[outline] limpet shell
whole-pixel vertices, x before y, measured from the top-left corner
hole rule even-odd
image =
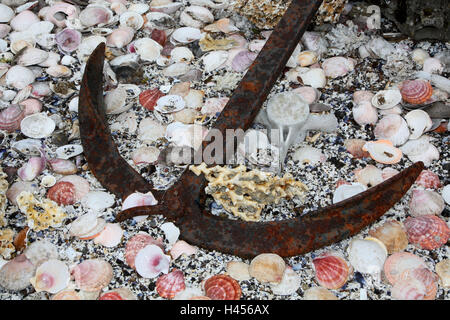
[[[24,118],[21,122],[20,127],[23,134],[28,137],[38,139],[47,137],[51,135],[55,129],[56,125],[55,122],[44,113],[35,113]]]
[[[239,300],[241,296],[241,288],[238,282],[229,276],[227,275],[216,275],[207,279],[204,283],[204,287],[205,295],[213,300]]]
[[[249,269],[249,274],[256,279],[261,282],[279,283],[281,282],[286,265],[283,259],[279,255],[271,253],[264,253],[257,256],[251,261]]]
[[[389,254],[402,251],[408,246],[408,240],[406,232],[402,223],[395,220],[388,220],[380,226],[376,228],[369,231],[369,235],[378,239],[385,245],[387,249]]]
[[[70,280],[70,274],[67,265],[63,262],[55,259],[51,259],[41,264],[37,269],[34,277],[29,280],[37,292],[44,291],[51,293],[56,293],[66,288]]]
[[[342,287],[347,281],[351,271],[351,267],[343,258],[336,254],[331,252],[326,252],[315,258],[312,262],[314,267],[316,280],[322,286],[328,289],[337,289]]]
[[[434,215],[423,215],[425,216],[413,217],[408,217],[404,223],[408,237],[410,243],[421,249],[430,250],[436,249],[444,245],[448,240],[450,236],[450,230],[444,220]]]
[[[75,280],[77,287],[84,291],[91,292],[100,290],[105,287],[111,282],[113,275],[113,270],[111,265],[107,261],[100,259],[88,259],[76,265],[71,271],[71,273]]]
[[[184,276],[182,271],[176,269],[164,275],[160,276],[156,282],[156,290],[159,295],[164,298],[171,299],[179,292],[183,291],[185,288],[185,281]]]

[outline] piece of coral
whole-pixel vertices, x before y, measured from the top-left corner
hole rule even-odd
[[[290,174],[286,174],[281,178],[270,173],[256,170],[247,171],[247,169],[244,165],[240,165],[235,168],[231,168],[218,166],[207,168],[206,164],[203,163],[197,166],[190,166],[190,170],[197,175],[204,174],[209,183],[205,190],[206,193],[212,195],[216,202],[222,205],[224,209],[230,212],[246,221],[259,221],[262,209],[268,204],[278,204],[281,198],[291,199],[296,196],[303,200],[307,188],[303,183],[294,180]]]
[[[9,229],[0,229],[0,253],[3,257],[5,259],[9,259],[11,258],[11,254],[15,251],[15,248],[13,244],[14,236],[14,231],[8,228]]]
[[[20,211],[26,215],[27,219],[27,223],[30,228],[36,231],[44,230],[50,227],[59,227],[62,223],[66,216],[66,214],[63,209],[58,206],[56,202],[48,199],[43,199],[42,201],[38,201],[31,192],[22,191],[17,198],[17,201]]]

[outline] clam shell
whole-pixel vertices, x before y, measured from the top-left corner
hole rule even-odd
[[[227,275],[216,275],[207,279],[204,283],[203,288],[204,286],[205,295],[213,300],[239,300],[241,296],[241,288],[238,282],[229,276]]]
[[[414,140],[410,140],[400,147],[404,154],[406,154],[411,161],[415,162],[419,161],[423,161],[425,166],[430,166],[433,160],[439,160],[439,152],[437,148],[429,142],[430,137],[423,135],[418,139]]]
[[[4,130],[8,132],[12,132],[20,128],[21,121],[24,119],[25,115],[24,110],[18,105],[10,105],[10,106],[4,109],[0,112],[0,130]]]
[[[91,292],[100,290],[105,287],[111,282],[113,275],[113,270],[111,265],[107,261],[100,259],[89,259],[85,260],[74,267],[71,271],[71,273],[75,280],[75,282],[78,288],[84,291]]]
[[[406,270],[411,269],[422,268],[426,268],[426,265],[423,259],[418,256],[408,252],[397,252],[388,257],[385,262],[384,267],[384,274],[388,281],[393,285],[400,280],[402,275]]]
[[[191,71],[191,67],[187,63],[183,62],[178,62],[180,63],[175,63],[169,66],[163,70],[163,74],[166,76],[171,77],[180,77],[186,74],[190,71]]]
[[[20,55],[17,60],[17,63],[22,66],[29,66],[42,63],[43,62],[48,58],[49,54],[45,51],[37,48],[29,47],[24,50]]]
[[[48,190],[47,197],[53,201],[54,201],[60,205],[70,205],[75,203],[76,202],[75,193],[75,187],[72,183],[68,182],[62,182],[60,181]]]
[[[171,299],[179,292],[183,291],[185,288],[185,282],[183,272],[176,269],[164,275],[160,276],[156,282],[156,290],[159,295],[164,298]]]
[[[445,209],[445,204],[443,199],[436,191],[426,190],[414,189],[409,204],[409,211],[412,216],[417,217],[427,215],[439,215]]]
[[[26,247],[24,254],[27,258],[34,266],[39,267],[43,263],[51,259],[58,259],[58,247],[52,243],[46,240],[37,240]]]
[[[44,156],[40,157],[33,157],[29,159],[27,163],[25,163],[22,167],[18,169],[17,173],[20,178],[24,181],[31,181],[33,180],[45,169],[46,163]]]
[[[313,264],[315,272],[315,276],[318,283],[322,286],[328,289],[337,289],[342,287],[347,281],[351,271],[350,265],[340,256],[330,252],[327,252],[322,254],[318,257],[313,260]]]
[[[39,17],[36,14],[29,10],[25,10],[16,15],[9,23],[13,30],[18,31],[25,31],[33,24],[40,21]]]
[[[409,129],[407,123],[401,116],[395,114],[391,114],[383,117],[377,124],[374,131],[376,139],[390,140],[393,144],[395,146],[403,145],[408,139],[410,135]]]
[[[4,4],[0,4],[0,23],[8,23],[14,16],[14,10],[12,9],[8,6]]]
[[[175,45],[179,44],[186,44],[199,40],[201,37],[201,32],[198,28],[186,27],[182,27],[177,29],[172,33],[170,41]]]
[[[9,261],[1,267],[0,272],[0,286],[7,290],[12,291],[17,291],[22,290],[26,288],[30,285],[30,278],[32,278],[35,272],[35,266],[28,260],[24,254],[22,254]]]
[[[175,47],[170,53],[170,61],[175,63],[180,62],[189,62],[193,60],[195,58],[194,55],[190,49],[186,47]]]
[[[438,175],[429,170],[422,170],[422,171],[419,176],[416,180],[415,183],[425,188],[430,189],[438,189],[441,187],[441,183]]]
[[[152,62],[156,61],[156,59],[160,57],[163,48],[159,43],[154,40],[150,38],[141,38],[135,41],[134,42],[134,47],[136,51],[137,54],[139,54],[141,60]]]
[[[282,279],[283,274],[286,267],[284,260],[279,256],[275,254],[269,253],[264,253],[257,256],[252,260],[250,264],[249,271],[250,275],[255,278],[260,282],[280,283]]]
[[[81,33],[77,30],[72,29],[68,28],[66,28],[58,32],[55,36],[55,40],[57,44],[59,49],[64,52],[68,52],[69,53],[74,51],[77,50],[81,42]]]
[[[58,159],[61,159],[66,160],[70,158],[74,157],[82,153],[83,153],[83,149],[82,145],[74,144],[70,144],[59,147],[55,151]]]
[[[350,59],[343,57],[333,57],[331,58],[325,59],[322,64],[322,67],[326,76],[328,77],[335,78],[342,76],[353,70],[355,65],[354,61]]]
[[[321,287],[314,287],[307,289],[304,293],[303,299],[306,300],[338,300],[338,299],[332,292],[325,288]]]
[[[387,164],[394,164],[400,162],[402,155],[402,151],[399,149],[394,147],[390,140],[379,140],[377,141],[370,141],[365,144],[362,149],[365,151],[369,152],[371,158],[376,161],[380,163]]]
[[[326,83],[326,76],[324,70],[319,68],[313,68],[308,71],[299,75],[302,80],[304,85],[308,85],[314,88],[321,88],[325,87]]]
[[[137,300],[136,296],[129,288],[125,287],[121,287],[121,288],[114,289],[101,294],[101,295],[98,300]]]
[[[402,251],[408,246],[408,240],[407,235],[402,223],[395,220],[388,220],[380,226],[376,228],[369,231],[369,235],[378,239],[385,245],[387,249],[389,254]]]
[[[133,39],[134,35],[134,29],[130,27],[126,26],[122,26],[117,29],[115,29],[112,33],[108,35],[106,44],[110,47],[122,48],[129,44]]]
[[[106,223],[105,228],[100,233],[97,237],[94,238],[94,243],[96,244],[100,244],[104,246],[109,248],[114,247],[120,244],[122,237],[124,232],[119,223]]]
[[[395,89],[391,89],[389,90],[383,90],[376,93],[371,100],[372,105],[377,108],[383,110],[390,109],[394,107],[400,103],[402,99],[402,94],[401,96],[400,90]]]
[[[367,166],[361,169],[361,168],[354,170],[355,176],[357,182],[367,187],[371,187],[383,182],[382,174],[382,170],[372,165],[367,165]]]
[[[105,7],[101,6],[94,5],[90,5],[80,12],[79,17],[80,22],[86,27],[101,26],[106,24],[110,22],[113,16],[113,14],[111,10]]]
[[[120,25],[132,28],[136,31],[142,28],[144,24],[144,19],[140,13],[133,11],[126,11],[120,15],[119,22],[120,20]]]
[[[231,65],[232,69],[237,72],[243,72],[247,70],[256,58],[258,54],[247,50],[242,50],[234,56],[233,61],[232,59]]]
[[[34,183],[30,182],[18,181],[16,182],[15,182],[11,185],[6,193],[6,195],[8,199],[13,205],[17,205],[17,203],[16,199],[19,194],[24,191],[26,191],[31,193],[39,191],[38,190],[38,185]]]
[[[44,138],[50,136],[53,132],[56,126],[55,122],[44,113],[35,113],[24,118],[21,122],[20,127],[23,134],[28,137],[37,139]]]
[[[320,98],[321,93],[315,88],[310,87],[306,86],[302,86],[297,88],[293,90],[292,91],[298,94],[309,104],[310,104],[310,111],[313,112],[319,112],[328,111],[330,110],[325,110],[321,111],[321,110],[323,106],[320,104],[316,104],[312,105],[315,102]],[[315,111],[314,109],[319,106],[319,110]],[[324,108],[328,109],[328,105],[327,107],[326,104]],[[311,105],[313,106],[313,110],[311,110]]]
[[[427,80],[417,79],[415,80],[407,80],[402,82],[400,90],[403,100],[408,103],[415,104],[421,104],[427,102],[431,98],[433,91],[431,84]]]
[[[382,177],[384,181],[398,174],[399,172],[398,170],[391,168],[387,167],[382,170]]]
[[[137,254],[134,261],[136,270],[141,277],[148,278],[155,278],[161,273],[167,274],[169,269],[170,256],[165,255],[161,248],[158,245],[150,244],[141,249]]]
[[[26,67],[18,65],[10,67],[6,74],[5,79],[7,86],[13,87],[18,90],[20,90],[33,83],[36,77],[32,70]]]
[[[442,286],[445,288],[449,288],[450,286],[450,259],[445,259],[437,263],[435,268],[436,272],[440,278]]]
[[[433,250],[439,248],[447,242],[450,236],[450,230],[446,223],[440,218],[434,215],[423,215],[425,216],[413,217],[408,217],[404,223],[408,237],[410,243],[421,249],[428,250]]]
[[[350,263],[356,271],[363,273],[375,274],[379,274],[383,268],[384,263],[387,257],[387,252],[386,248],[381,241],[355,239],[350,242],[347,252],[349,257]]]
[[[70,275],[69,270],[65,263],[61,261],[53,259],[50,259],[39,266],[36,271],[35,275],[30,281],[37,292],[44,291],[51,293],[56,293],[66,288],[70,280]]]
[[[125,250],[125,258],[126,262],[131,268],[135,269],[135,260],[137,255],[139,251],[147,246],[152,244],[157,245],[162,247],[162,242],[154,239],[149,235],[145,233],[139,233],[128,239]]]

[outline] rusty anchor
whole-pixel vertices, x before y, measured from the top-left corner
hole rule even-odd
[[[80,133],[85,156],[90,169],[99,182],[111,192],[123,199],[135,191],[144,192],[151,191],[158,201],[158,205],[132,208],[121,212],[117,215],[117,221],[122,221],[138,215],[161,214],[178,226],[181,232],[180,238],[193,245],[247,258],[251,258],[259,254],[268,252],[275,253],[283,257],[299,255],[342,240],[356,234],[379,218],[399,201],[412,185],[424,167],[423,162],[418,162],[386,181],[351,198],[319,210],[289,220],[262,222],[250,222],[228,219],[212,215],[205,208],[206,195],[204,191],[206,180],[202,175],[198,176],[187,169],[176,184],[168,190],[156,190],[127,163],[120,155],[107,124],[103,101],[103,82],[104,44],[100,44],[91,55],[87,62],[80,91],[79,108]],[[322,1],[308,0],[293,0],[290,6],[257,58],[247,72],[213,127],[224,133],[227,128],[248,130],[278,77]],[[203,143],[203,147],[207,146],[208,136]]]

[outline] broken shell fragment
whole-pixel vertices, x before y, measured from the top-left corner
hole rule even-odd
[[[70,235],[77,237],[81,239],[87,240],[97,236],[105,228],[106,222],[104,219],[98,218],[96,212],[90,212],[79,217],[74,221],[70,224],[69,231]]]
[[[94,238],[94,243],[96,244],[100,244],[104,246],[109,248],[117,246],[121,241],[124,232],[119,223],[106,223],[105,228],[101,231],[99,235]]]
[[[133,152],[132,157],[133,163],[137,165],[142,164],[154,164],[158,159],[160,152],[158,148],[151,146],[148,147],[146,146],[142,147],[141,147]]]
[[[82,300],[81,296],[80,295],[77,291],[73,290],[63,290],[59,292],[52,297],[51,300]]]
[[[300,74],[300,76],[302,80],[304,85],[308,85],[314,88],[321,88],[325,87],[326,83],[326,76],[324,70],[319,68],[313,68],[308,71],[304,73]]]
[[[183,291],[185,288],[185,281],[184,276],[182,271],[176,269],[164,275],[160,276],[156,282],[156,290],[159,295],[164,298],[171,299],[179,292]]]
[[[394,147],[390,140],[379,140],[377,141],[370,141],[365,144],[362,149],[365,151],[369,152],[371,158],[376,161],[380,163],[387,164],[394,164],[400,162],[402,155],[402,151],[399,149]]]
[[[354,171],[357,182],[367,187],[372,187],[382,182],[383,182],[382,174],[382,170],[372,165],[367,165],[367,166],[361,169],[362,168],[355,169]]]
[[[406,248],[408,244],[408,240],[407,235],[402,223],[395,220],[388,220],[377,228],[373,229],[369,231],[369,235],[378,239],[385,245],[387,249],[389,254],[402,251]]]
[[[338,289],[342,287],[347,281],[351,271],[350,265],[340,256],[329,252],[327,252],[322,254],[316,258],[312,261],[314,267],[316,280],[322,286],[328,289]]]
[[[410,214],[415,217],[427,215],[438,215],[445,209],[445,204],[443,199],[437,192],[429,190],[425,190],[415,189],[412,193],[411,199],[409,203]]]
[[[360,139],[348,139],[344,141],[344,146],[347,150],[353,157],[361,159],[362,158],[366,158],[370,156],[368,152],[363,150],[363,146],[367,143],[367,141]]]
[[[261,282],[280,283],[285,269],[286,265],[284,261],[281,257],[276,254],[270,253],[264,253],[257,256],[251,261],[249,269],[249,274],[256,279]]]
[[[333,195],[333,204],[343,201],[356,195],[367,190],[367,188],[365,185],[358,183],[353,183],[349,184],[345,184],[338,186]]]
[[[64,159],[60,159],[57,158],[48,160],[48,161],[53,172],[60,174],[67,175],[75,174],[77,171],[77,166],[72,161]]]
[[[444,220],[434,215],[423,215],[425,216],[413,217],[408,217],[404,223],[408,237],[410,243],[421,249],[428,250],[433,250],[439,248],[447,242],[450,236],[450,230]]]
[[[167,223],[163,223],[160,228],[164,233],[167,240],[168,240],[169,244],[173,244],[177,241],[180,234],[180,232],[179,228],[175,226],[176,225],[171,222],[165,222]]]
[[[134,261],[136,270],[142,277],[147,278],[155,278],[161,273],[167,274],[169,269],[170,256],[165,255],[161,248],[159,246],[152,244],[146,246],[138,252]]]
[[[70,280],[70,274],[68,268],[62,261],[51,259],[41,264],[37,269],[34,277],[29,280],[37,292],[44,291],[51,293],[56,293],[66,288]]]
[[[275,285],[273,284],[270,285],[273,293],[277,295],[281,295],[285,296],[294,294],[297,291],[301,284],[301,279],[299,275],[294,271],[292,267],[288,266],[285,270],[282,280],[280,283]]]
[[[320,149],[311,147],[302,147],[304,148],[300,148],[293,154],[292,159],[299,162],[299,164],[317,165],[317,164],[325,162],[327,158],[326,155],[323,154]]]
[[[214,300],[239,300],[241,296],[241,288],[238,282],[229,276],[227,275],[216,275],[207,279],[204,283],[204,289],[206,296]]]
[[[107,261],[100,259],[88,259],[76,265],[71,271],[71,273],[75,280],[75,282],[78,288],[84,291],[91,292],[98,291],[107,286],[111,282],[113,275],[113,270],[111,265]]]

